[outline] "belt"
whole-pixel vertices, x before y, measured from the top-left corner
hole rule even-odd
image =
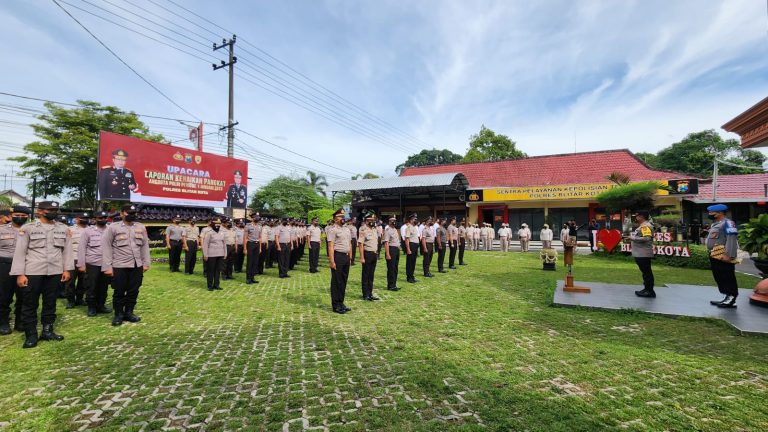
[[[0,263],[12,263],[12,257],[0,257]]]
[[[179,242],[182,240],[180,239],[176,240],[172,239],[169,241],[174,242]]]

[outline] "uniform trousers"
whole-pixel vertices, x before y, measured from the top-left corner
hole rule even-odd
[[[373,290],[374,275],[378,258],[377,252],[365,250],[364,253],[365,262],[362,266],[362,275],[361,279],[362,285],[362,293],[363,297],[368,297],[372,296]]]
[[[449,242],[449,267],[452,268],[455,266],[455,261],[457,250],[456,244],[454,241],[450,241],[452,242]],[[439,269],[443,269],[442,268],[439,261]]]
[[[526,238],[521,238],[520,241],[521,247],[521,251],[526,252],[530,249],[529,248],[530,239]]]
[[[288,275],[290,256],[291,251],[290,248],[290,243],[280,243],[280,249],[278,252],[277,260],[278,258],[279,276],[284,277]]]
[[[330,286],[332,305],[333,309],[339,309],[344,303],[346,287],[348,279],[350,267],[350,256],[345,252],[334,251],[334,260],[336,269],[331,268],[331,279]]]
[[[42,308],[40,318],[41,324],[46,325],[53,324],[56,319],[56,308],[57,290],[60,285],[61,274],[53,275],[28,275],[28,286],[20,289],[24,290],[22,310],[22,321],[26,331],[36,331],[37,319],[37,311],[41,296],[42,298]]]
[[[352,250],[352,254],[351,258],[350,265],[355,265],[355,261],[357,249],[357,240],[356,238],[352,238],[351,240]]]
[[[257,272],[257,266],[259,258],[259,243],[255,241],[247,241],[247,253],[246,276],[246,280],[253,280]]]
[[[431,273],[430,268],[433,256],[434,250],[434,243],[426,242],[426,251],[423,255],[423,259],[422,263],[423,273],[425,276]]]
[[[243,249],[242,243],[238,243],[236,247],[234,259],[234,272],[241,273],[243,269],[243,265],[245,260],[245,255]],[[260,258],[264,255],[260,254]]]
[[[23,290],[17,287],[16,280],[16,276],[9,276],[11,265],[11,258],[0,258],[0,324],[9,324],[10,320],[11,303],[13,303],[15,297],[14,311],[16,327],[21,328],[21,315],[23,300]]]
[[[257,266],[257,274],[261,275],[264,274],[264,270],[267,257],[266,251],[267,251],[269,246],[268,243],[264,242],[260,244],[262,248],[262,253],[259,254],[259,258]]]
[[[127,268],[113,268],[113,276],[112,280],[113,294],[113,308],[116,315],[125,313],[126,314],[132,313],[136,305],[139,293],[143,280],[143,268],[139,266]]]
[[[500,237],[500,248],[502,252],[508,252],[509,246],[509,238],[507,237]]]
[[[197,254],[198,244],[196,240],[186,240],[187,248],[185,255],[185,268],[184,272],[187,274],[193,274],[197,258]]]
[[[289,270],[293,270],[295,266],[298,261],[299,255],[299,248],[298,246],[291,249],[291,250],[289,262]]]
[[[232,245],[226,245],[227,255],[223,262],[222,276],[228,278],[232,278],[233,276],[235,256],[235,249],[236,247],[233,243]]]
[[[412,254],[407,255],[406,260],[406,275],[408,280],[416,279],[414,274],[416,265],[417,252],[419,249],[419,244],[415,242],[410,242],[409,246]]]
[[[653,291],[655,285],[655,281],[651,266],[652,258],[650,257],[635,257],[635,261],[642,274],[644,289],[648,291]]]
[[[387,289],[397,288],[397,280],[399,269],[399,263],[400,251],[398,247],[390,246],[389,248],[390,260],[387,261]]]
[[[446,247],[445,244],[443,244],[438,246],[438,257],[437,261],[438,265],[438,271],[444,271],[445,251]]]
[[[268,241],[268,244],[266,260],[266,268],[273,268],[274,266],[274,262],[276,255],[275,242],[273,241]]]
[[[479,250],[479,237],[474,237],[472,240],[473,244],[472,245],[472,250],[476,251]]]
[[[105,306],[108,293],[108,289],[110,278],[101,271],[101,266],[99,265],[86,264],[85,280],[86,286],[86,303],[89,309],[95,309]]]
[[[178,272],[180,267],[181,255],[183,247],[182,246],[182,240],[170,240],[169,260],[170,270],[173,272]]]
[[[224,267],[224,256],[213,257],[209,256],[204,262],[207,269],[206,271],[207,285],[209,289],[216,289],[220,288],[220,275]]]
[[[85,275],[76,270],[70,272],[71,277],[68,281],[64,283],[65,289],[65,296],[68,300],[73,302],[77,301],[81,301],[84,297],[86,292],[85,279]],[[80,266],[76,263],[76,267]]]
[[[720,293],[732,296],[738,296],[738,285],[735,274],[735,264],[716,259],[710,258],[711,271],[716,282]]]
[[[460,238],[462,239],[459,239],[458,252],[459,264],[462,265],[464,264],[464,255],[466,244],[466,242],[464,238]]]
[[[309,247],[309,272],[317,272],[318,268],[320,249],[320,242],[316,242],[312,241]]]

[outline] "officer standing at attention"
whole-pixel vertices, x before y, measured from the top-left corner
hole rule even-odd
[[[213,231],[213,223],[215,218],[211,217],[207,219],[207,223],[200,231],[198,238],[198,249],[202,251],[203,240],[207,234]],[[207,268],[203,262],[203,276],[207,278]]]
[[[246,225],[244,229],[244,252],[247,258],[246,271],[246,284],[259,283],[254,279],[257,272],[258,261],[261,251],[261,231],[262,227],[260,223],[260,217],[258,213],[251,213],[252,222]]]
[[[508,224],[503,223],[501,228],[498,231],[499,238],[500,242],[500,247],[502,252],[508,252],[509,248],[509,242],[512,232],[510,228],[508,228]]]
[[[207,268],[206,274],[207,276],[207,291],[220,290],[220,277],[227,254],[226,238],[222,231],[221,220],[215,218],[212,222],[212,230],[203,238],[202,252],[204,264]]]
[[[184,274],[193,274],[195,265],[198,246],[198,241],[199,231],[196,225],[196,218],[192,217],[189,221],[189,225],[184,228],[182,239],[182,243],[185,254],[185,267]]]
[[[260,248],[259,259],[257,264],[256,275],[263,275],[264,273],[265,263],[266,265],[269,253],[269,238],[271,234],[271,229],[267,220],[260,220],[261,231],[260,236]],[[240,243],[242,246],[242,238]]]
[[[309,243],[309,273],[317,273],[318,271],[319,256],[320,252],[321,230],[318,225],[318,218],[314,217],[311,221],[312,223],[308,230],[307,239]]]
[[[446,227],[446,221],[443,217],[438,219],[437,234],[435,239],[435,243],[438,251],[438,272],[441,273],[448,273],[444,268],[445,255],[447,242],[448,242],[448,233]]]
[[[233,230],[235,233],[236,246],[235,250],[234,267],[234,273],[241,273],[243,268],[244,258],[245,256],[243,252],[244,236],[244,227],[243,223],[241,219],[237,219],[234,226]],[[262,238],[265,232],[266,226],[262,226]],[[265,254],[260,254],[260,260],[264,255]]]
[[[112,158],[113,164],[101,167],[98,176],[98,200],[130,200],[130,196],[131,192],[138,192],[139,188],[134,175],[131,170],[125,168],[126,162],[129,154],[120,148],[112,152]]]
[[[710,304],[723,308],[737,308],[736,301],[738,294],[738,285],[735,274],[735,265],[734,261],[737,257],[738,247],[738,230],[736,224],[725,216],[729,208],[723,204],[717,204],[707,207],[709,219],[713,221],[706,239],[706,246],[710,253],[710,259],[711,271],[720,291],[725,297],[719,301],[711,301]]]
[[[23,291],[19,289],[16,282],[17,278],[10,275],[16,243],[19,231],[26,222],[31,212],[28,207],[16,206],[11,208],[7,207],[0,208],[0,335],[11,335],[10,320],[11,303],[15,300],[14,308],[15,320],[14,330],[23,331],[22,317],[21,313],[23,300]]]
[[[267,230],[265,235],[267,242],[267,248],[262,251],[265,255],[265,268],[270,269],[274,267],[274,263],[276,256],[275,228],[275,224],[274,220],[267,220],[263,225],[263,230]]]
[[[656,294],[654,290],[655,281],[651,265],[651,261],[654,257],[653,244],[653,227],[648,220],[649,218],[649,212],[645,211],[638,211],[636,214],[636,220],[639,225],[630,235],[632,250],[632,254],[638,267],[642,274],[644,289],[640,291],[635,291],[635,294],[640,297],[656,298]]]
[[[376,216],[373,211],[369,211],[364,214],[364,225],[360,227],[359,234],[359,242],[360,262],[362,266],[362,275],[361,279],[362,287],[362,296],[364,300],[371,301],[379,300],[379,298],[373,295],[373,284],[375,271],[378,258],[378,251],[379,237],[375,226],[376,220]]]
[[[37,308],[42,296],[42,309],[40,317],[42,329],[39,339],[50,341],[60,341],[64,338],[54,332],[53,325],[56,319],[56,293],[61,282],[67,282],[74,267],[71,243],[71,235],[66,226],[56,221],[59,205],[56,201],[43,201],[38,205],[36,221],[20,228],[16,242],[10,275],[15,276],[18,287],[25,291],[23,297],[22,316],[26,337],[22,348],[33,348],[38,344],[37,321]]]
[[[351,266],[355,265],[355,261],[357,249],[357,237],[358,233],[357,228],[357,218],[350,218],[347,224],[347,228],[350,232],[352,245],[351,260],[350,264]]]
[[[422,230],[422,237],[421,241],[422,245],[423,259],[422,264],[424,277],[434,277],[430,269],[434,251],[435,236],[432,230],[432,216],[425,218],[424,228]]]
[[[66,308],[71,309],[77,306],[85,305],[84,299],[86,288],[85,286],[84,275],[77,271],[72,271],[70,280],[65,283],[65,295],[67,299]],[[68,228],[71,235],[72,241],[73,256],[75,260],[75,269],[79,267],[77,259],[80,241],[82,234],[88,226],[89,218],[88,212],[77,214],[74,218],[74,225]]]
[[[450,250],[449,257],[449,269],[456,269],[455,262],[456,254],[459,243],[461,241],[460,236],[460,230],[456,226],[456,217],[451,217],[450,224],[447,229],[447,237],[449,249]]]
[[[299,258],[299,229],[297,221],[293,220],[289,223],[290,234],[291,248],[291,252],[289,260],[289,270],[293,270]]]
[[[344,314],[352,310],[344,304],[346,287],[350,268],[350,262],[352,255],[352,246],[350,230],[343,225],[344,215],[344,211],[342,207],[334,215],[334,226],[329,230],[328,237],[328,244],[331,254],[329,258],[329,265],[331,273],[331,281],[330,286],[333,312],[340,314]]]
[[[406,270],[407,282],[412,283],[416,283],[415,275],[416,259],[417,255],[416,254],[419,247],[419,235],[417,223],[417,214],[412,214],[409,218],[405,231],[405,235],[404,239],[407,257],[406,258]]]
[[[397,291],[400,289],[397,285],[397,279],[399,268],[399,261],[401,241],[400,232],[396,226],[396,216],[391,216],[388,220],[388,225],[384,231],[383,243],[384,243],[385,256],[387,263],[387,289],[393,291]]]
[[[108,212],[100,211],[93,214],[96,224],[88,227],[82,234],[77,255],[78,272],[85,275],[87,313],[87,317],[93,317],[100,313],[111,313],[112,309],[105,306],[110,280],[101,270],[103,262],[102,255],[102,237],[107,225]]]
[[[289,277],[288,272],[291,248],[291,233],[287,218],[283,218],[280,225],[276,229],[275,235],[276,239],[276,248],[278,257],[279,277],[281,278],[285,278]]]
[[[102,245],[103,255],[102,270],[106,276],[112,276],[114,317],[112,322],[112,326],[119,326],[125,321],[135,323],[140,321],[140,317],[134,314],[135,307],[143,280],[143,273],[149,270],[151,263],[147,230],[141,223],[136,222],[136,205],[127,204],[122,207],[120,222],[110,224],[102,235]]]
[[[236,235],[233,229],[231,220],[227,218],[222,221],[220,229],[220,233],[222,233],[224,237],[226,246],[226,253],[223,261],[222,270],[222,280],[233,280],[234,261],[236,245]]]
[[[467,224],[466,219],[462,219],[460,225],[458,229],[458,249],[459,265],[467,265],[464,261],[464,254],[467,242],[470,237],[469,232],[467,228]]]
[[[169,263],[171,272],[179,272],[181,254],[183,247],[183,241],[184,229],[179,224],[181,216],[177,214],[173,219],[171,225],[166,228],[165,235],[166,247],[169,252]]]

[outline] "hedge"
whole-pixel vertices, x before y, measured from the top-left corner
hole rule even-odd
[[[708,250],[704,245],[688,244],[691,257],[661,256],[657,255],[654,260],[654,263],[674,267],[682,267],[700,269],[710,269]],[[631,254],[620,252],[617,247],[611,254],[602,249],[593,253],[593,256],[600,258],[612,260],[635,261]]]
[[[337,211],[333,209],[316,209],[308,212],[307,217],[307,222],[310,222],[316,216],[320,225],[325,225],[328,220],[333,218],[333,214]]]

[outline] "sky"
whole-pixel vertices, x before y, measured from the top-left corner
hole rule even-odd
[[[227,119],[227,69],[212,71],[211,63],[227,58],[225,50],[212,51],[212,44],[236,33],[235,120],[239,122],[234,156],[249,160],[250,185],[262,185],[279,174],[304,176],[308,168],[326,175],[330,184],[360,172],[394,177],[394,167],[424,148],[446,149],[465,154],[470,137],[484,125],[511,138],[529,156],[622,148],[653,153],[696,131],[715,128],[726,138],[739,138],[720,129],[721,125],[768,95],[768,9],[765,0],[592,1],[432,0],[409,1],[371,0],[200,1],[196,0],[56,0],[168,99],[128,69],[51,0],[5,0],[0,7],[0,56],[5,61],[0,92],[66,102],[90,100],[136,112],[207,124],[206,150],[225,155],[226,138],[215,132]],[[0,109],[0,180],[5,188],[19,165],[6,159],[22,153],[21,146],[34,138],[26,125],[35,119],[15,110]],[[152,130],[178,142],[186,135],[186,126],[176,121],[143,118]],[[40,109],[42,103],[0,95],[0,103]]]

